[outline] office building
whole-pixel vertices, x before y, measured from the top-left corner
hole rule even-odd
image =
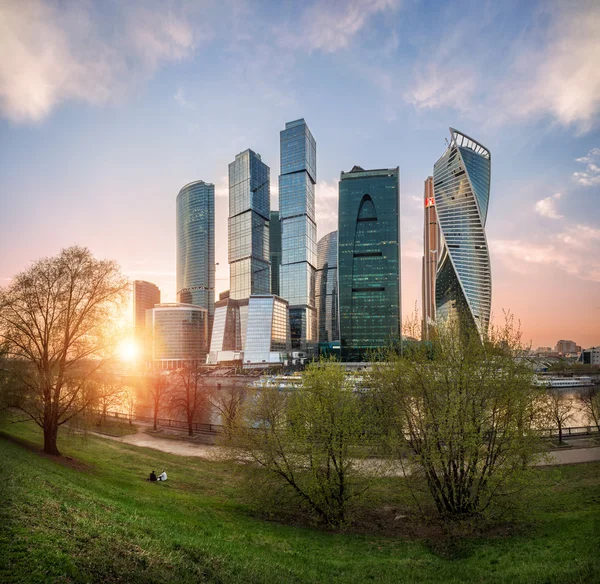
[[[318,329],[318,339],[319,345],[326,345],[339,344],[338,305],[337,271],[338,237],[337,230],[327,234],[318,241],[317,248],[317,262],[316,279],[315,300],[317,309]]]
[[[270,247],[271,277],[271,294],[279,295],[280,279],[281,251],[281,224],[279,216],[279,211],[271,211],[270,216],[270,235],[269,239]]]
[[[578,359],[578,362],[584,364],[600,366],[600,346],[598,347],[594,347],[587,349],[582,350]]]
[[[400,341],[401,328],[400,281],[399,179],[399,168],[368,170],[356,166],[349,172],[342,172],[339,187],[338,243],[339,318],[341,357],[343,361],[362,361],[368,359],[370,352]]]
[[[195,181],[184,186],[177,195],[176,211],[177,262],[176,273],[177,299],[179,303],[195,305],[206,309],[208,314],[208,334],[210,334],[214,312],[215,278],[214,203],[214,185],[200,181]]]
[[[577,353],[581,352],[581,347],[574,342],[570,340],[559,340],[556,344],[555,351],[563,355]]]
[[[270,168],[262,162],[260,155],[249,149],[236,156],[234,161],[229,164],[229,217],[228,221],[229,233],[230,297],[235,300],[246,299],[256,293],[261,294],[270,293],[269,221],[270,217]]]
[[[424,254],[422,260],[422,330],[421,332],[422,340],[428,340],[430,327],[435,323],[435,279],[438,257],[439,235],[439,229],[437,219],[433,186],[433,177],[429,176],[425,181],[424,190],[424,229],[423,233],[424,245]]]
[[[489,150],[473,139],[450,127],[451,140],[445,152],[434,166],[434,182],[435,204],[441,237],[436,278],[436,322],[456,318],[464,332],[475,329],[482,339],[487,335],[491,308],[491,265],[485,231],[489,200],[490,188],[491,156]]]
[[[281,173],[279,177],[279,215],[281,223],[281,238],[280,296],[289,302],[292,348],[314,352],[317,340],[317,321],[315,303],[316,236],[315,209],[316,155],[316,143],[304,119],[288,122],[280,134],[280,155]]]
[[[290,325],[287,301],[274,295],[254,295],[249,298],[246,348],[243,357],[244,367],[250,367],[283,364],[288,358],[291,347]]]
[[[133,302],[134,324],[134,330],[136,339],[141,340],[146,336],[146,310],[153,308],[156,304],[160,304],[161,295],[160,290],[155,284],[146,281],[136,280],[133,283]]]
[[[206,359],[207,349],[208,310],[195,305],[180,303],[164,303],[156,306],[146,312],[148,329],[152,330],[152,357],[153,367],[159,369],[176,369],[188,363],[204,363]]]

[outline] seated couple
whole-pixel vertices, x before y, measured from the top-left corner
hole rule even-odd
[[[159,481],[166,481],[167,479],[167,475],[165,470],[163,470],[161,474],[157,476],[154,470],[150,473],[149,479],[146,479],[152,482]]]

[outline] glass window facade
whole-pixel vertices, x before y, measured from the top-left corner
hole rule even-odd
[[[442,156],[434,165],[434,194],[441,236],[440,249],[437,268],[435,296],[437,320],[457,317],[463,327],[475,327],[481,338],[487,334],[491,309],[491,267],[485,229],[489,199],[491,164],[491,156],[489,150],[471,138],[451,128],[451,142]]]
[[[288,302],[274,295],[256,295],[249,298],[246,349],[244,353],[244,364],[283,363],[286,359],[291,347],[290,326],[288,315]]]
[[[145,335],[146,323],[146,310],[153,308],[156,304],[160,304],[160,290],[154,283],[137,280],[133,282],[133,300],[134,326],[135,334],[138,339],[142,339]]]
[[[423,231],[424,253],[422,260],[422,340],[428,340],[431,327],[435,321],[435,285],[439,246],[439,233],[433,185],[433,177],[429,176],[425,181],[424,190],[424,227]]]
[[[269,238],[270,248],[271,274],[271,294],[280,295],[280,274],[282,239],[281,232],[281,224],[279,216],[279,211],[271,211],[270,216],[270,234]]]
[[[260,156],[251,150],[246,150],[236,156],[235,160],[229,165],[229,234],[230,294],[232,299],[247,299],[252,294],[268,294],[271,288],[269,243],[270,195],[270,168],[262,162]]]
[[[208,310],[196,306],[178,303],[162,304],[146,312],[153,331],[153,341],[152,354],[154,365],[159,368],[170,369],[179,367],[185,362],[193,361],[201,363],[205,361],[207,353],[207,344]]]
[[[315,289],[315,300],[317,309],[318,329],[318,337],[319,343],[332,343],[339,340],[338,306],[337,271],[338,237],[338,232],[334,231],[321,238],[318,243],[318,254]]]
[[[281,296],[289,302],[292,343],[293,348],[308,351],[314,351],[318,339],[315,302],[316,240],[315,205],[316,159],[316,143],[304,119],[286,123],[286,127],[280,134],[281,173],[279,179],[279,215],[281,222],[281,262],[279,291]]]
[[[341,355],[344,361],[362,361],[366,359],[369,351],[382,347],[391,342],[399,340],[401,331],[399,237],[399,169],[365,170],[355,166],[349,174],[342,172],[339,185],[338,248],[339,316]]]
[[[204,308],[208,311],[208,331],[210,332],[214,310],[215,260],[214,251],[214,185],[199,180],[184,186],[177,196],[176,209],[177,255],[177,298],[180,303],[192,304]]]

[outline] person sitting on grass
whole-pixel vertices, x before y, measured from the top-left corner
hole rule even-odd
[[[154,482],[158,480],[154,470],[150,473],[150,474],[149,478],[147,480]]]
[[[160,481],[166,481],[167,479],[167,474],[165,470],[163,469],[162,473],[157,477],[157,480]]]

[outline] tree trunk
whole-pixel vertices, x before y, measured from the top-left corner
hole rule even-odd
[[[559,419],[558,423],[559,441],[558,442],[559,446],[563,444],[562,435],[562,424],[560,420]]]
[[[156,408],[154,411],[154,422],[153,427],[154,431],[157,431],[158,425],[157,421],[158,417],[158,411]]]
[[[53,421],[49,421],[43,430],[44,438],[44,444],[43,451],[48,454],[59,456],[60,453],[57,447],[58,425]]]
[[[193,414],[192,416],[189,412],[187,417],[188,419],[188,434],[189,436],[193,436],[194,435],[193,428]]]

